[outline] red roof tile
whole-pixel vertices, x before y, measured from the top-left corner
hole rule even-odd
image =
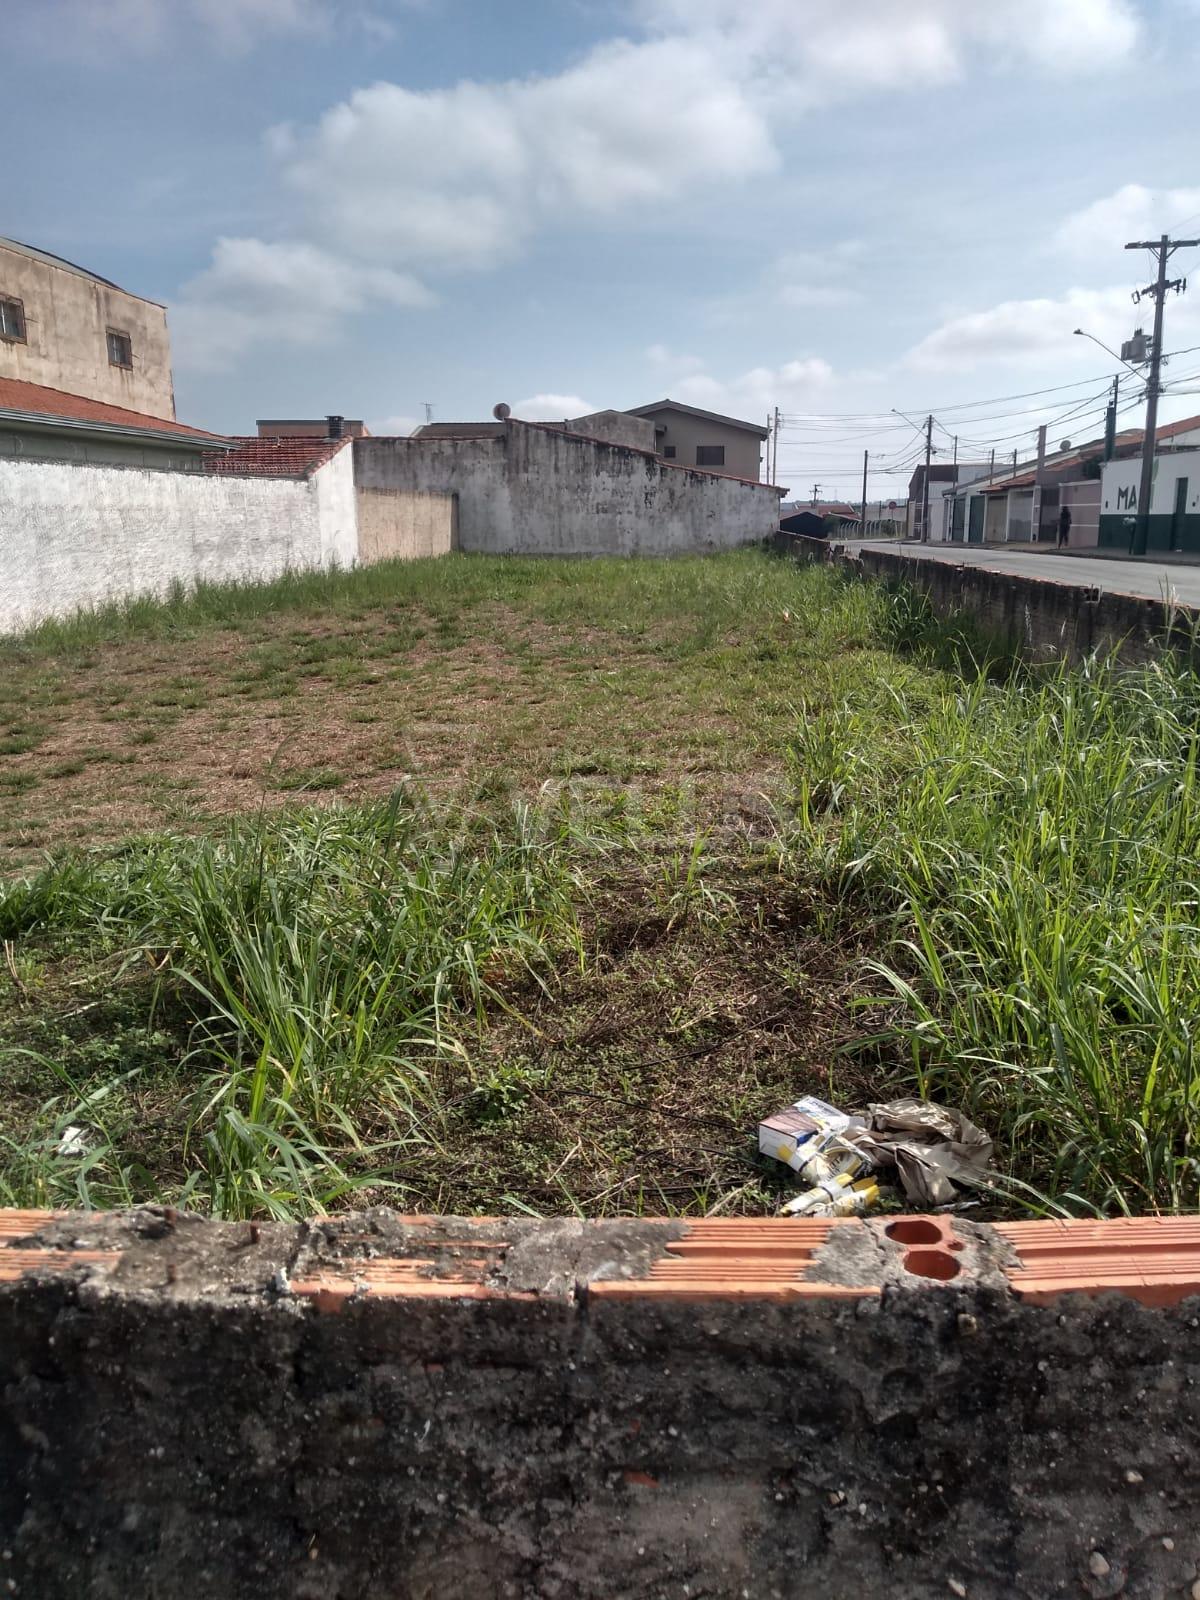
[[[349,435],[336,439],[295,436],[271,437],[235,436],[236,448],[228,452],[206,458],[204,464],[206,471],[265,477],[305,477],[310,475],[352,441]]]
[[[136,412],[128,409],[25,381],[0,377],[0,411],[14,411],[78,422],[158,432],[190,438],[205,439],[220,443],[220,436],[166,419]]]

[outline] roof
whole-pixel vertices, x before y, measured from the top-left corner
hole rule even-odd
[[[715,422],[752,433],[764,441],[769,435],[769,431],[766,427],[739,419],[709,411],[669,399],[642,406],[625,408],[629,415],[644,417],[663,410],[669,410]]]
[[[700,467],[672,460],[665,460],[654,450],[617,441],[609,441],[590,434],[580,434],[561,424],[538,422],[527,422],[513,418],[517,425],[551,433],[594,446],[641,456],[661,469],[684,472],[707,478],[721,478],[755,487],[767,488],[782,496],[787,492],[786,488],[758,479],[751,479],[717,469]]]
[[[292,436],[277,437],[233,436],[234,448],[225,454],[206,457],[204,465],[206,471],[261,477],[308,477],[354,440],[347,435],[338,439]]]
[[[72,273],[123,293],[129,293],[110,280],[53,253],[4,236],[0,236],[0,247],[19,253]],[[133,298],[144,298],[139,295]]]
[[[170,420],[153,416],[25,381],[0,377],[0,416],[17,417],[24,421],[85,427],[90,426],[104,430],[162,434],[179,439],[209,442],[214,447],[224,445],[223,437]]]
[[[1026,461],[1017,469],[983,483],[979,478],[961,482],[957,489],[973,493],[1000,493],[1035,486],[1037,478],[1037,464]],[[1042,470],[1057,479],[1065,473],[1102,454],[1105,442],[1102,435],[1066,450],[1049,453],[1042,464]],[[1182,434],[1200,431],[1200,415],[1156,427],[1155,442],[1165,442]],[[1115,436],[1115,452],[1118,457],[1126,457],[1140,449],[1144,438],[1144,430],[1139,428],[1121,430]]]
[[[498,421],[484,421],[482,422],[434,422],[426,423],[412,431],[411,437],[457,437],[466,438],[499,436],[504,433],[505,423]]]

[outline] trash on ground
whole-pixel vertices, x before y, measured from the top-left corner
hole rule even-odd
[[[927,1101],[908,1098],[868,1107],[867,1127],[858,1137],[882,1168],[893,1166],[906,1198],[924,1209],[953,1202],[958,1196],[955,1183],[975,1188],[985,1179],[994,1150],[991,1138],[958,1110],[949,1110]]]
[[[992,1139],[960,1112],[912,1098],[870,1105],[866,1113],[847,1113],[811,1095],[760,1122],[758,1129],[759,1150],[795,1170],[810,1187],[783,1207],[784,1214],[809,1217],[861,1215],[878,1203],[880,1174],[894,1174],[907,1200],[924,1209],[948,1205],[960,1198],[956,1183],[975,1188],[983,1181],[992,1157]]]
[[[879,1199],[879,1187],[872,1178],[855,1179],[848,1173],[817,1185],[786,1204],[782,1214],[815,1218],[860,1215],[871,1209]]]

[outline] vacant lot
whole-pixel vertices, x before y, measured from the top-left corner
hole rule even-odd
[[[59,1204],[171,1199],[231,1216],[299,1213],[384,1198],[409,1209],[612,1212],[774,1209],[780,1182],[753,1154],[757,1117],[804,1092],[855,1104],[915,1091],[962,1106],[999,1136],[1002,1189],[985,1203],[1073,1211],[1193,1207],[1198,1187],[1191,1140],[1200,1105],[1192,1042],[1200,964],[1196,682],[1181,669],[986,675],[909,597],[747,554],[695,560],[562,563],[461,557],[212,593],[49,627],[0,647],[0,836],[10,872],[0,896],[0,1199]]]
[[[755,789],[780,771],[798,712],[837,700],[861,673],[886,666],[863,603],[821,618],[808,582],[755,556],[710,562],[578,564],[472,558],[391,566],[331,580],[315,578],[210,596],[201,606],[141,607],[124,619],[47,628],[26,643],[0,645],[0,845],[15,866],[58,844],[109,842],[164,825],[193,829],[225,816],[333,796],[344,802],[386,797],[400,783],[418,783],[441,801],[464,803],[520,792],[532,798],[544,782],[566,778],[695,786],[705,793]]]

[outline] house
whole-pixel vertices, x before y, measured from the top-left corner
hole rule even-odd
[[[940,541],[950,537],[950,519],[946,499],[958,484],[976,479],[987,472],[987,463],[932,463],[928,469],[928,493],[926,497],[926,467],[922,461],[915,469],[909,482],[907,538],[924,541]],[[924,521],[926,498],[928,502],[928,528]]]
[[[369,431],[361,420],[353,420],[334,414],[322,418],[282,420],[272,419],[257,419],[256,424],[257,436],[261,438],[308,438],[325,439],[343,437],[355,438],[368,436]]]
[[[0,377],[82,397],[150,417],[174,419],[175,411],[166,311],[162,305],[123,290],[109,280],[51,253],[10,239],[0,238]]]
[[[1059,517],[1064,505],[1071,511],[1070,547],[1128,546],[1128,495],[1117,505],[1117,488],[1139,484],[1143,430],[1134,428],[1114,435],[1112,462],[1105,462],[1106,441],[1102,436],[1049,453],[1041,462],[1027,461],[954,491],[950,538],[971,543],[1056,543]],[[1157,428],[1156,472],[1169,453],[1200,446],[1200,418],[1191,418]],[[1191,548],[1170,543],[1174,506],[1160,506],[1156,487],[1153,516],[1158,524],[1156,549]],[[1110,510],[1102,506],[1104,480],[1112,486]]]
[[[652,404],[629,408],[629,415],[648,419],[654,423],[656,452],[664,459],[678,464],[725,472],[733,476],[754,481],[761,480],[761,448],[769,433],[767,427],[666,399]]]
[[[845,502],[797,502],[783,503],[780,508],[780,531],[818,538],[827,538],[832,530],[838,533],[859,533],[861,519],[859,511]]]
[[[608,409],[574,418],[539,423],[543,427],[651,451],[655,450],[655,427],[652,422],[629,413]],[[429,422],[415,429],[411,436],[417,438],[496,438],[505,436],[506,420],[493,420],[481,422]]]
[[[223,438],[163,417],[136,412],[126,408],[30,382],[0,377],[0,459],[17,458],[25,462],[85,463],[191,471],[202,471],[206,455],[230,448]]]

